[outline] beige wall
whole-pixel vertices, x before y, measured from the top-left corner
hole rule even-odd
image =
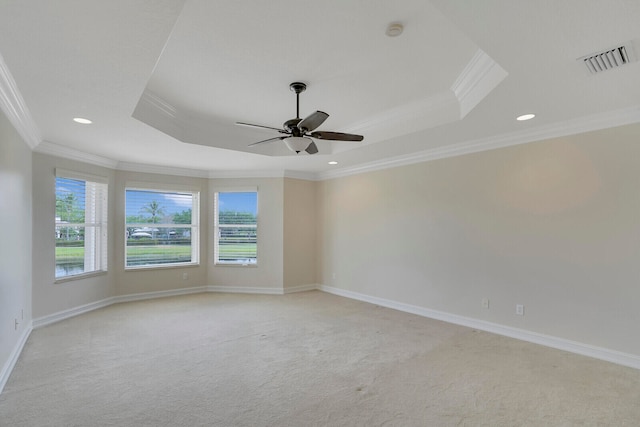
[[[113,241],[114,219],[116,211],[114,207],[114,182],[115,170],[39,153],[33,153],[33,319],[109,298],[114,295],[114,250]],[[109,235],[108,250],[108,273],[55,284],[55,172],[56,168],[60,168],[107,178],[109,187],[108,230]]]
[[[325,285],[453,314],[519,328],[633,354],[640,355],[640,341],[637,336],[640,314],[636,303],[640,300],[640,220],[640,177],[638,136],[620,127],[612,140],[610,130],[435,161],[326,181],[321,184],[321,209],[323,213],[322,276]],[[525,316],[515,316],[515,304],[525,305]],[[490,307],[487,311],[481,305],[482,298],[490,298]]]
[[[316,271],[318,266],[317,253],[317,242],[316,235],[317,217],[316,198],[318,183],[311,181],[286,178],[284,183],[284,290],[305,285],[314,285],[318,283]]]
[[[282,292],[283,288],[283,215],[284,193],[282,178],[244,178],[240,179],[210,179],[210,200],[212,205],[213,194],[218,191],[233,191],[239,188],[258,187],[258,245],[257,249],[258,261],[256,266],[227,266],[213,265],[213,238],[208,239],[210,257],[208,257],[208,284],[217,287],[233,287],[238,289],[263,291]],[[212,206],[208,217],[211,229],[213,229],[213,219]]]
[[[470,318],[554,336],[640,356],[640,343],[633,334],[640,318],[635,302],[640,301],[640,287],[635,285],[640,273],[640,193],[636,190],[640,178],[638,137],[625,127],[317,182],[285,178],[205,179],[118,171],[29,151],[2,116],[2,180],[3,202],[20,205],[17,212],[4,211],[5,221],[15,224],[5,242],[32,236],[31,243],[3,257],[1,313],[11,319],[20,305],[32,298],[32,314],[27,305],[25,316],[37,318],[116,296],[206,286],[247,291],[279,292],[315,283]],[[190,185],[201,189],[201,263],[199,267],[124,271],[124,189],[128,181]],[[56,167],[105,176],[109,178],[109,274],[54,284],[54,173]],[[258,265],[251,268],[213,265],[212,196],[215,191],[229,191],[239,187],[257,187],[259,192],[258,233]],[[7,331],[5,318],[0,346],[0,358],[14,345],[15,332]],[[525,316],[515,316],[515,304],[525,305]],[[482,309],[481,298],[490,298],[490,309]]]
[[[39,318],[113,297],[144,293],[178,290],[188,288],[210,286],[251,291],[283,292],[283,215],[284,195],[283,178],[229,179],[208,179],[112,170],[84,163],[38,153],[33,153],[33,205],[34,209],[33,228],[33,308],[34,318]],[[187,187],[200,190],[200,265],[192,267],[124,270],[124,241],[125,207],[124,192],[128,182],[149,183],[151,187],[161,185]],[[55,239],[52,231],[55,205],[55,168],[60,168],[103,176],[109,178],[109,246],[108,273],[55,284],[54,275],[54,255]],[[259,223],[258,265],[253,267],[214,266],[212,257],[213,191],[230,190],[239,187],[257,187],[259,192]]]
[[[0,223],[2,223],[2,237],[0,245],[0,373],[4,375],[4,368],[8,362],[11,354],[31,320],[31,288],[32,278],[31,263],[32,209],[31,203],[32,195],[32,163],[31,150],[21,139],[4,114],[0,110]],[[15,318],[21,323],[15,329]]]

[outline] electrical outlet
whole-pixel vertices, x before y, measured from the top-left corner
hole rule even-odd
[[[486,309],[489,309],[489,299],[487,298],[483,298],[482,301],[482,307]]]
[[[186,272],[182,274],[182,279],[184,280],[188,280],[188,272],[187,274]]]
[[[516,314],[521,316],[524,315],[524,306],[520,304],[517,304],[516,307]]]

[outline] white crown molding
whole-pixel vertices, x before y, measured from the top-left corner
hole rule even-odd
[[[373,139],[369,138],[367,143],[382,141],[393,135],[400,135],[414,132],[459,120],[463,118],[478,104],[501,82],[505,79],[508,73],[483,51],[479,48],[449,90],[445,90],[430,97],[418,100],[387,110],[348,126],[345,131],[353,133],[366,133],[378,135]],[[398,134],[398,129],[402,129],[402,133]]]
[[[33,149],[40,144],[42,138],[39,130],[18,88],[16,83],[5,62],[0,54],[0,107],[28,146]]]
[[[253,178],[282,178],[285,176],[285,172],[281,170],[239,170],[235,171],[231,170],[226,170],[224,171],[209,171],[207,176],[211,179],[230,179]]]
[[[79,161],[104,167],[116,170],[125,171],[198,178],[221,179],[264,178],[291,178],[312,181],[318,180],[316,174],[312,172],[281,170],[219,171],[210,171],[197,169],[193,169],[128,162],[120,162],[99,156],[94,155],[46,141],[44,141],[36,147],[36,152]]]
[[[632,107],[592,115],[527,130],[462,142],[414,153],[392,157],[355,166],[316,173],[310,172],[286,170],[262,170],[212,171],[133,163],[121,162],[83,152],[43,140],[36,148],[36,152],[72,159],[113,169],[169,175],[216,179],[263,178],[290,178],[317,181],[332,179],[385,169],[506,147],[548,139],[631,124],[640,122],[640,104]]]
[[[630,124],[640,122],[640,104],[629,108],[591,115],[567,121],[522,131],[463,142],[381,160],[370,162],[352,167],[317,173],[317,180],[325,180],[349,176],[379,170],[463,155],[555,138]]]
[[[158,95],[150,91],[145,90],[142,95],[140,99],[140,103],[145,104],[152,108],[156,111],[165,116],[173,119],[177,119],[177,109],[172,105]]]
[[[114,160],[100,156],[91,154],[68,147],[46,141],[42,141],[35,149],[36,152],[74,160],[107,168],[114,169],[118,162]]]
[[[324,292],[365,302],[425,317],[480,330],[549,347],[606,361],[633,368],[640,369],[640,356],[621,352],[548,335],[467,317],[439,311],[386,299],[367,295],[352,291],[328,286],[321,285],[317,288]]]
[[[182,168],[168,166],[144,164],[127,162],[118,162],[115,169],[123,171],[140,172],[144,173],[168,175],[201,178],[208,178],[208,172],[203,170]]]
[[[296,179],[310,181],[318,181],[317,174],[318,173],[299,171],[285,170],[284,173],[283,177],[286,178]]]
[[[479,48],[470,61],[451,87],[451,91],[454,93],[459,102],[460,108],[460,118],[463,118],[478,104],[501,82],[508,76],[507,72],[489,56]]]
[[[348,126],[345,131],[352,133],[368,133],[386,128],[390,126],[395,126],[418,120],[430,122],[434,121],[431,125],[433,126],[460,119],[449,114],[444,114],[444,117],[438,117],[434,120],[428,120],[429,117],[440,111],[453,111],[450,107],[458,102],[452,91],[446,90],[430,97],[421,99],[389,109]]]

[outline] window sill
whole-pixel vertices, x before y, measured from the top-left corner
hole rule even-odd
[[[85,279],[98,276],[105,275],[107,274],[107,271],[102,270],[100,271],[96,271],[79,274],[62,277],[55,279],[54,284],[64,283],[67,282]]]
[[[156,265],[134,266],[125,266],[125,272],[132,271],[158,270],[164,269],[187,268],[191,268],[200,266],[200,263],[182,263],[180,264],[160,264]]]
[[[255,268],[259,267],[257,263],[245,263],[247,264],[239,263],[226,263],[214,262],[214,267],[224,267],[245,268]]]

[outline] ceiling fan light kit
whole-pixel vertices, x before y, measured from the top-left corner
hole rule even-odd
[[[289,137],[284,140],[285,143],[290,150],[299,153],[306,150],[313,141],[311,139],[303,137]]]
[[[359,135],[335,132],[323,131],[313,131],[318,127],[329,117],[329,114],[321,111],[317,111],[300,120],[299,109],[299,97],[300,93],[305,91],[307,87],[305,83],[299,82],[294,82],[290,84],[290,89],[296,93],[296,118],[285,121],[282,129],[273,127],[241,122],[236,122],[237,125],[264,128],[274,130],[287,136],[280,136],[270,138],[250,144],[252,146],[277,140],[284,140],[285,144],[289,149],[297,154],[304,152],[308,154],[314,154],[318,153],[318,149],[315,143],[311,138],[329,140],[353,142],[359,142],[363,140],[363,136]]]

